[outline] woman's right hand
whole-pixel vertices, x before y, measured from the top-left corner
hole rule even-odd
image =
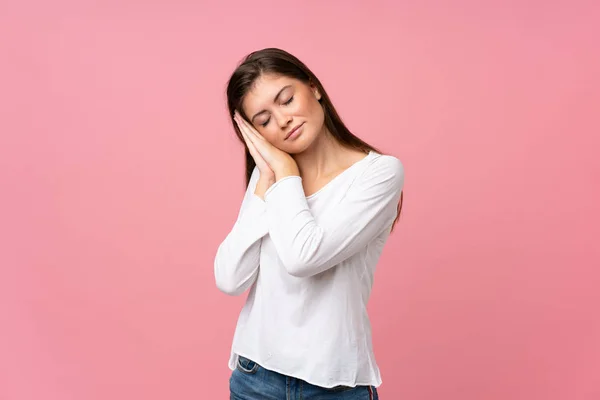
[[[274,172],[257,150],[251,141],[243,135],[246,145],[258,168],[260,173],[255,192],[255,194],[262,199],[264,199],[264,195],[267,190],[271,185],[275,183],[276,177]],[[234,117],[234,121],[238,124],[238,128],[243,132],[239,126],[238,118],[242,118],[236,113]]]

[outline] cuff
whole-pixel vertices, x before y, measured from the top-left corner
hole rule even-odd
[[[246,210],[244,212],[244,216],[252,218],[259,216],[266,211],[266,203],[258,196],[252,193],[247,200]]]
[[[285,187],[287,182],[290,181],[297,181],[302,191],[304,197],[304,194],[302,186],[302,184],[301,186],[302,178],[299,176],[295,175],[291,175],[283,178],[277,181],[267,189],[264,196],[265,200],[265,202],[268,202],[268,198],[271,193],[275,191],[279,191],[276,189],[281,186]]]
[[[301,176],[290,176],[282,179],[271,186],[265,194],[265,202],[269,210],[274,211],[274,215],[276,215],[280,222],[288,221],[300,212],[309,208],[302,184]]]

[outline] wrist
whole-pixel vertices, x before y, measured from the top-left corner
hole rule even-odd
[[[275,181],[278,181],[286,177],[291,176],[299,176],[299,169],[295,165],[293,166],[287,166],[279,170],[275,171]]]
[[[276,179],[275,180],[275,175],[271,176],[261,176],[257,182],[254,194],[258,196],[260,198],[264,200],[264,195],[269,188],[275,183]]]
[[[271,185],[276,182],[276,176],[273,172],[273,174],[263,175],[260,176],[258,180],[257,185],[261,184],[270,186]]]
[[[275,175],[276,181],[278,181],[288,176],[300,176],[298,165],[292,156],[286,153],[285,152],[283,157],[275,159],[271,166],[273,171]]]

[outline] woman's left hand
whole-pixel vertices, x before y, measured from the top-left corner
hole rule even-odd
[[[299,176],[299,170],[295,160],[287,153],[274,146],[270,143],[249,123],[235,110],[234,118],[248,146],[252,145],[269,165],[274,172],[277,181],[287,176]]]

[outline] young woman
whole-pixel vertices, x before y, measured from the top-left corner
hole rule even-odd
[[[231,399],[377,399],[381,378],[372,347],[371,329],[366,307],[370,294],[376,265],[386,241],[400,213],[404,178],[403,166],[397,158],[383,154],[351,133],[340,119],[321,83],[311,71],[294,56],[280,49],[270,48],[250,53],[233,73],[227,87],[228,106],[235,131],[245,145],[247,189],[235,224],[217,250],[214,266],[217,287],[229,295],[239,295],[251,288],[235,329],[229,365],[232,371],[230,382]]]

